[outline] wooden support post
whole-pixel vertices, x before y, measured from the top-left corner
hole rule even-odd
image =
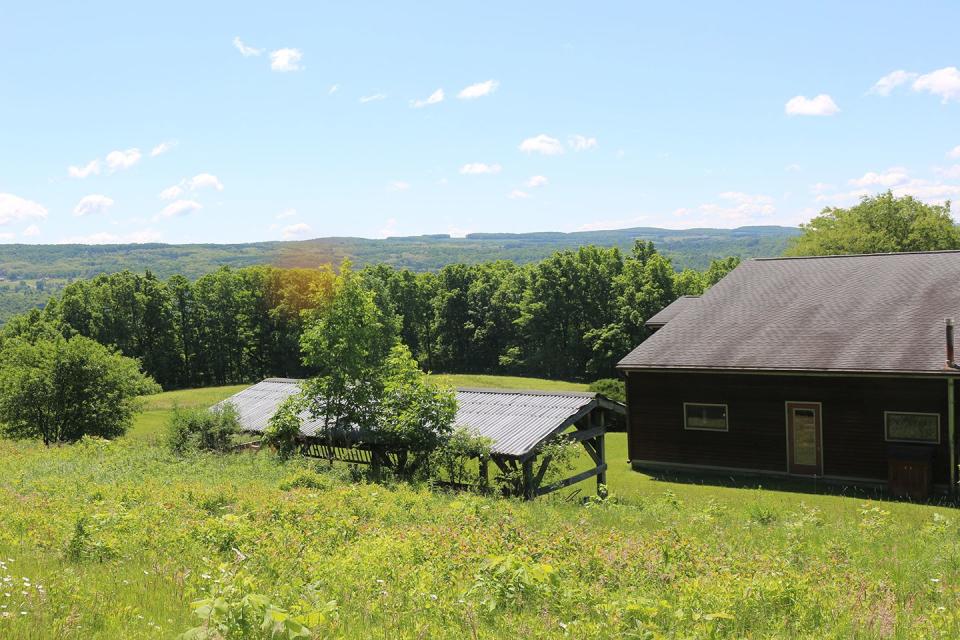
[[[489,489],[489,460],[485,457],[481,457],[479,460],[479,486],[484,490]]]
[[[598,468],[603,469],[597,476],[597,493],[600,498],[607,498],[607,488],[606,469],[607,467],[605,453],[605,435],[601,435],[596,438],[596,448],[598,452],[599,461]]]
[[[529,500],[535,496],[535,489],[533,479],[533,458],[529,458],[523,462],[523,484],[522,491],[524,499]]]

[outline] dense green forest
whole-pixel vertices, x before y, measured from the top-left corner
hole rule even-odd
[[[681,294],[699,294],[737,264],[738,257],[714,261],[706,270],[675,270],[669,258],[658,253],[652,243],[637,241],[631,251],[591,246],[557,252],[538,262],[521,265],[508,261],[448,265],[435,272],[416,272],[383,264],[364,267],[358,274],[381,308],[396,316],[402,339],[423,367],[434,371],[533,375],[557,379],[590,380],[610,376],[617,361],[646,336],[645,320]],[[141,360],[144,370],[166,388],[193,387],[251,381],[269,376],[301,377],[314,373],[301,363],[300,338],[305,326],[323,314],[332,294],[335,276],[331,268],[289,268],[256,266],[239,268],[223,267],[193,281],[179,274],[163,280],[150,271],[140,274],[128,271],[72,282],[44,308],[13,318],[4,328],[4,336],[33,335],[44,332],[86,336]]]
[[[652,241],[677,268],[706,269],[712,260],[730,256],[745,258],[780,255],[799,230],[786,227],[745,227],[737,229],[702,229],[672,230],[646,228],[568,233],[470,234],[463,239],[440,235],[383,239],[325,238],[301,241],[227,245],[209,244],[174,245],[154,244],[99,245],[0,245],[0,326],[12,316],[43,305],[50,295],[56,293],[69,281],[128,270],[140,273],[148,269],[162,280],[178,274],[193,280],[224,266],[236,268],[257,265],[270,265],[285,268],[313,268],[327,264],[339,264],[345,257],[360,267],[381,264],[414,271],[436,271],[449,264],[472,264],[501,260],[524,264],[542,260],[556,251],[594,244],[629,251],[636,239]]]

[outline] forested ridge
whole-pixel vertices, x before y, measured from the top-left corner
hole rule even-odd
[[[522,264],[542,260],[556,251],[590,245],[616,247],[628,252],[637,239],[655,242],[659,250],[678,268],[705,269],[712,260],[730,256],[745,258],[780,255],[799,230],[794,228],[770,226],[732,229],[697,229],[671,230],[646,227],[603,231],[522,233],[475,233],[459,239],[444,234],[381,239],[335,238],[240,244],[192,244],[46,245],[0,244],[0,325],[14,315],[42,306],[50,296],[58,294],[69,281],[128,270],[139,273],[148,269],[162,280],[180,274],[192,281],[223,266],[238,268],[257,265],[270,265],[283,268],[312,268],[324,264],[337,264],[348,258],[358,267],[383,264],[413,271],[436,271],[449,264],[475,264],[503,259]]]
[[[714,261],[705,271],[675,270],[670,260],[657,252],[652,243],[637,241],[630,251],[592,246],[560,251],[539,262],[521,265],[506,261],[448,265],[435,272],[416,272],[387,265],[366,266],[358,272],[362,284],[374,293],[378,305],[397,317],[401,338],[424,368],[435,371],[534,375],[556,379],[589,380],[610,376],[616,362],[647,335],[643,322],[679,295],[701,293],[738,263],[737,257]],[[121,271],[71,283],[44,308],[13,318],[3,330],[6,337],[44,332],[86,336],[140,360],[145,371],[167,389],[247,382],[270,376],[303,377],[313,372],[301,362],[300,339],[305,327],[322,314],[332,294],[336,274],[329,267],[308,269],[253,266],[238,268],[224,267],[193,280],[178,274],[163,280],[151,272]]]

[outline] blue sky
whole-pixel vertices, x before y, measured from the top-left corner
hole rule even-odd
[[[57,3],[0,1],[0,242],[235,242],[345,235],[366,237],[482,231],[567,231],[636,226],[687,227],[801,223],[826,206],[853,204],[861,194],[890,189],[937,202],[960,195],[960,53],[956,37],[960,6],[955,3],[735,3],[543,2],[285,3]]]

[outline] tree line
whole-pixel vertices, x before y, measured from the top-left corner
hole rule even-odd
[[[424,369],[436,371],[514,374],[587,381],[612,375],[615,363],[646,336],[644,321],[680,295],[699,295],[738,263],[737,257],[714,261],[706,271],[677,270],[648,242],[638,241],[630,252],[592,246],[558,252],[539,262],[521,266],[508,261],[449,265],[435,272],[416,273],[383,265],[367,267],[357,272],[361,282],[384,311],[397,318],[401,339]],[[315,368],[303,362],[299,338],[332,296],[336,275],[330,267],[311,269],[258,266],[238,268],[225,267],[192,281],[178,275],[163,281],[148,271],[142,274],[125,271],[71,283],[42,309],[16,317],[3,328],[6,338],[52,331],[67,337],[83,335],[140,361],[145,372],[167,389],[247,382],[271,376],[309,377]]]

